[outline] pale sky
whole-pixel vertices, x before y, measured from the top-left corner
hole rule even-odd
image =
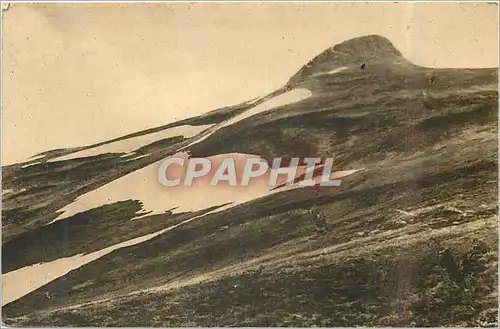
[[[281,86],[303,65],[328,47],[357,36],[379,34],[386,37],[410,60],[419,65],[435,67],[498,67],[498,8],[496,4],[478,3],[206,3],[193,4],[183,3],[144,4],[13,4],[3,15],[2,165],[20,162],[37,153],[51,149],[87,145],[203,113],[217,108],[242,102],[268,93]]]

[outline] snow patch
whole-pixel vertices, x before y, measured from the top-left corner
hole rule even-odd
[[[126,162],[127,162],[140,159],[146,157],[150,155],[150,153],[146,154],[134,157],[126,160]]]
[[[2,194],[4,195],[12,193],[21,193],[27,190],[26,188],[23,188],[18,190],[14,189],[10,189],[2,190]]]
[[[308,98],[312,96],[312,92],[307,89],[300,89],[295,89],[272,98],[226,121],[221,124],[214,130],[210,133],[187,145],[179,150],[180,151],[199,143],[206,139],[220,129],[236,123],[250,117],[273,109],[282,106],[298,102]]]
[[[210,186],[201,182],[192,186],[163,187],[158,181],[158,171],[163,159],[152,164],[123,176],[118,179],[80,196],[72,203],[61,209],[62,213],[50,223],[108,204],[129,200],[137,200],[141,202],[143,207],[137,216],[162,214],[169,210],[175,208],[174,213],[202,210],[213,206],[217,206],[231,202],[240,202],[247,201],[266,194],[270,191],[266,181],[261,182],[242,188],[237,188],[226,186]],[[241,163],[250,155],[242,154],[232,154],[230,155],[218,155],[207,158],[213,162],[221,161],[229,156],[235,158],[236,163]],[[187,160],[189,156],[184,152],[173,155],[173,157],[182,157]]]
[[[22,168],[24,168],[22,169],[26,168],[42,163],[39,161],[37,162],[26,164],[20,167]]]
[[[13,192],[15,190],[11,189],[5,189],[7,190],[2,190],[2,194],[5,195]]]
[[[74,256],[62,258],[52,261],[28,266],[3,274],[2,275],[2,306],[18,299],[39,288],[56,279],[65,275],[71,271],[102,257],[118,249],[138,244],[144,242],[190,221],[195,218],[191,218],[178,224],[169,227],[150,234],[122,242],[118,244],[87,254],[82,253]],[[50,298],[50,294],[46,297]]]
[[[342,71],[347,69],[349,67],[339,67],[341,68],[337,68],[328,72],[328,74],[335,74]]]
[[[173,187],[164,187],[158,181],[158,170],[163,160],[161,160],[124,176],[101,187],[80,196],[72,203],[61,209],[62,213],[50,223],[108,204],[129,200],[136,200],[142,203],[142,210],[137,213],[135,218],[152,215],[163,214],[167,211],[174,209],[172,213],[193,212],[226,204],[233,206],[288,189],[297,188],[298,185],[287,185],[282,188],[274,189],[269,184],[270,170],[264,175],[250,182],[249,186],[232,186],[221,184],[214,186],[208,185],[213,173],[199,179],[190,186],[181,185]],[[256,155],[234,153],[211,156],[207,158],[212,164],[212,171],[215,172],[222,161],[228,158],[234,158],[236,168],[243,168],[246,161],[249,157],[257,157]],[[347,176],[358,171],[352,171],[332,172],[331,179]],[[172,173],[176,177],[180,177],[182,183],[185,173],[184,169],[178,165],[178,171]],[[183,158],[186,166],[189,155],[185,152],[174,154],[172,157]],[[278,186],[285,183],[286,176],[279,176]],[[297,170],[304,172],[306,167],[302,166]]]
[[[157,141],[173,137],[180,136],[186,138],[190,138],[198,134],[212,126],[211,124],[209,125],[194,126],[188,125],[184,125],[167,129],[154,133],[143,135],[122,140],[87,149],[49,160],[48,162],[66,161],[72,159],[88,157],[109,153],[131,153],[134,151]]]

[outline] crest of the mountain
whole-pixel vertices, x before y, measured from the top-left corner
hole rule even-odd
[[[350,39],[327,49],[303,66],[289,81],[290,86],[313,75],[330,72],[344,67],[348,67],[356,65],[362,65],[373,61],[382,60],[397,62],[407,62],[403,57],[400,51],[387,39],[381,36],[375,35],[371,35]]]

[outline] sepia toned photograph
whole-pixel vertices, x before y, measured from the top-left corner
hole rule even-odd
[[[498,2],[44,2],[2,2],[1,167],[1,269],[2,326],[17,327],[498,327],[498,72],[499,48]]]

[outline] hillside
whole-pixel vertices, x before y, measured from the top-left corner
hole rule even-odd
[[[30,161],[2,168],[2,214],[3,322],[15,326],[312,326],[497,326],[498,206],[497,154],[498,69],[434,69],[410,64],[386,38],[374,35],[348,40],[325,50],[292,76],[282,88],[245,103],[215,110],[205,115],[100,143],[68,150],[51,150]],[[360,170],[342,178],[341,189],[316,186],[284,191],[240,190],[222,194],[215,189],[193,189],[171,194],[158,184],[154,175],[161,160],[182,150],[197,158],[224,155],[259,155],[269,160],[275,157],[334,157],[337,171]],[[329,232],[319,237],[306,210],[315,205],[326,216]]]

